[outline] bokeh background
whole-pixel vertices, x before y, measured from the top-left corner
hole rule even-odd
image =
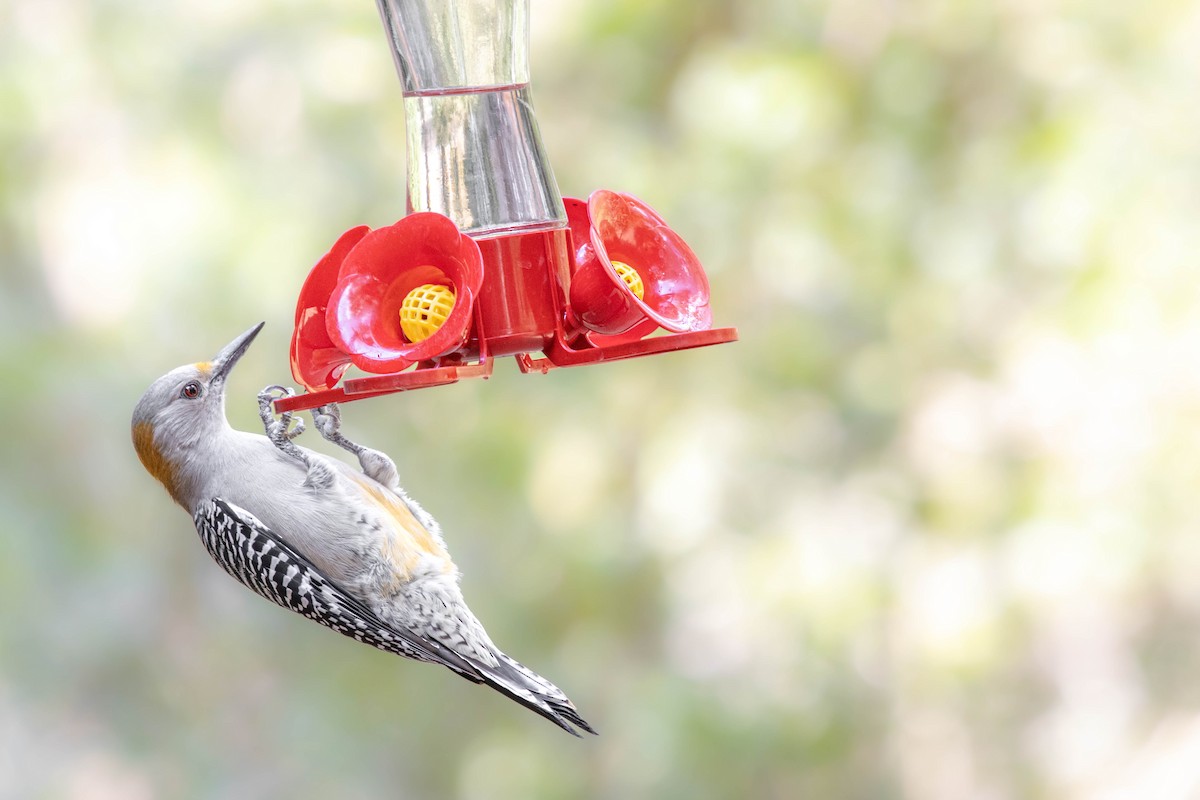
[[[291,309],[303,274],[344,228],[391,223],[403,210],[404,124],[399,86],[373,4],[286,0],[8,0],[0,10],[0,793],[15,798],[297,797],[302,798],[1184,798],[1200,794],[1200,390],[1200,10],[1194,2],[763,0],[532,0],[532,64],[538,116],[564,194],[616,187],[648,200],[691,242],[710,272],[717,323],[740,326],[740,344],[534,377],[502,361],[492,379],[347,406],[347,432],[395,455],[408,489],[440,518],[465,576],[465,594],[499,643],[564,687],[603,736],[579,742],[504,699],[449,674],[360,647],[251,596],[208,561],[186,517],[139,467],[127,437],[129,412],[148,381],[176,364],[202,359],[258,319],[269,324],[231,381],[233,424],[255,428],[254,392],[285,378]]]

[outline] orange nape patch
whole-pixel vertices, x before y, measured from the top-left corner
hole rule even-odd
[[[147,422],[139,422],[132,427],[132,440],[139,459],[147,471],[162,484],[177,503],[182,503],[179,494],[178,476],[175,468],[162,454],[154,443],[154,429],[152,424]]]
[[[365,480],[354,478],[385,515],[397,524],[392,536],[387,538],[381,548],[381,553],[386,560],[395,565],[402,579],[408,579],[424,553],[444,560],[443,572],[452,569],[452,563],[448,554],[402,500],[390,492],[382,489]]]
[[[193,365],[201,374],[201,376],[206,378],[210,376],[212,372],[212,363],[208,361],[201,362],[198,362]]]

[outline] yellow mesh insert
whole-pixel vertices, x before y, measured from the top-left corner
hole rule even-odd
[[[639,300],[644,300],[644,286],[641,277],[634,268],[623,262],[614,260],[611,263],[618,275]]]
[[[453,289],[445,285],[425,284],[415,288],[408,293],[402,303],[400,311],[400,321],[402,332],[410,342],[417,343],[426,339],[438,330],[452,312],[456,298]]]

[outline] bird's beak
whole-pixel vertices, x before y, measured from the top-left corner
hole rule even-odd
[[[244,354],[266,322],[261,322],[244,333],[223,348],[212,360],[212,375],[210,383],[215,384],[221,384],[233,367]]]

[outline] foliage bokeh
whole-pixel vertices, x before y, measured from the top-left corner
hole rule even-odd
[[[1141,3],[731,0],[532,3],[532,62],[538,117],[564,194],[614,187],[646,199],[691,243],[710,273],[716,322],[742,328],[738,345],[533,377],[501,364],[492,379],[347,406],[348,433],[396,456],[406,487],[443,522],[471,604],[504,649],[561,684],[603,735],[578,743],[514,705],[440,671],[361,648],[270,606],[234,584],[203,555],[188,520],[140,469],[128,441],[128,413],[148,381],[174,365],[203,358],[260,318],[269,324],[232,379],[231,421],[254,429],[256,389],[285,378],[292,306],[305,272],[342,229],[390,224],[403,211],[404,127],[399,88],[371,3],[14,0],[0,7],[0,415],[4,422],[0,494],[0,797],[912,797],[1189,797],[1200,785],[1200,580],[1195,494],[1200,466],[1200,285],[1192,268],[1200,247],[1200,9],[1180,0]]]

